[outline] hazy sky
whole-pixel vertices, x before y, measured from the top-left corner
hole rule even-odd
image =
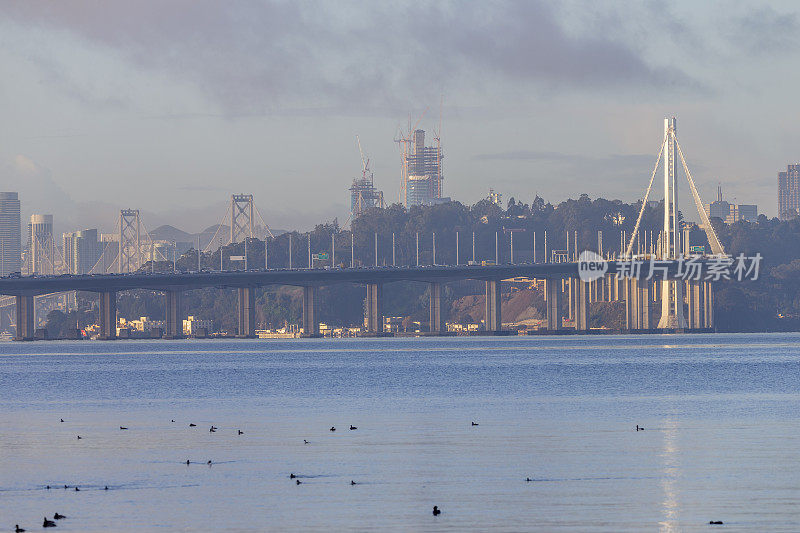
[[[59,231],[81,226],[111,230],[120,208],[140,208],[150,229],[165,222],[193,232],[220,221],[232,192],[252,192],[263,217],[273,228],[307,228],[317,221],[348,218],[348,187],[361,168],[355,134],[372,160],[376,182],[390,201],[398,199],[400,167],[396,130],[429,108],[420,125],[429,131],[438,121],[440,95],[444,95],[442,143],[445,156],[445,195],[471,205],[491,188],[529,203],[536,192],[554,203],[581,193],[633,201],[644,193],[661,139],[665,115],[678,116],[678,136],[704,200],[712,198],[720,181],[727,199],[758,204],[761,212],[776,215],[776,173],[800,158],[800,129],[796,111],[800,78],[800,6],[795,2],[536,2],[379,2],[61,1],[3,1],[0,10],[0,190],[20,190],[24,213],[53,212]]]

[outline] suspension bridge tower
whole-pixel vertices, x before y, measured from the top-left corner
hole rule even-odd
[[[254,234],[253,231],[253,215],[254,211],[252,194],[233,194],[231,197],[231,206],[230,211],[231,215],[230,236],[229,244],[236,243],[248,238],[252,238]]]
[[[141,264],[141,227],[138,209],[124,209],[120,211],[119,224],[119,242],[118,265],[118,273],[127,273],[134,272],[140,268]]]

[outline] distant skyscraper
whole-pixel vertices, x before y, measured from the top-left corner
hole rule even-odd
[[[77,274],[85,274],[90,273],[93,267],[97,262],[100,256],[100,249],[97,229],[88,229],[64,234],[63,235],[63,251],[68,273]]]
[[[28,229],[28,256],[27,260],[28,272],[31,274],[51,274],[55,272],[55,245],[53,237],[53,216],[48,214],[33,214],[30,218]]]
[[[418,205],[430,205],[446,201],[442,196],[442,184],[443,180],[442,167],[442,151],[437,138],[437,146],[431,147],[425,147],[425,130],[414,130],[410,139],[406,137],[400,139],[402,153],[401,182],[401,200],[406,207]]]
[[[717,200],[705,205],[706,214],[710,217],[716,217],[728,224],[732,224],[741,220],[752,222],[756,222],[758,217],[758,212],[757,205],[745,204],[733,204],[723,200],[721,185],[717,192]]]
[[[20,203],[17,192],[0,192],[0,275],[5,276],[12,272],[19,272],[21,261],[21,218]]]
[[[787,168],[787,172],[778,172],[778,215],[781,220],[787,220],[797,217],[800,212],[800,164],[790,164]]]

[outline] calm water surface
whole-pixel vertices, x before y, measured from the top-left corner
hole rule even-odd
[[[772,335],[714,335],[227,341],[45,342],[0,344],[0,531],[18,523],[30,531],[40,529],[43,515],[66,514],[57,531],[260,531],[264,530],[359,531],[709,531],[708,520],[723,520],[725,531],[799,531],[800,517],[800,334]],[[444,510],[440,517],[430,515],[433,504]],[[296,472],[302,484],[288,478]]]

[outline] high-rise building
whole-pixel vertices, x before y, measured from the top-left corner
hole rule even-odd
[[[85,274],[90,273],[100,257],[100,249],[97,229],[87,229],[63,234],[63,251],[67,272],[74,274]]]
[[[21,216],[20,203],[17,192],[0,192],[0,276],[6,276],[10,273],[20,271],[21,257]]]
[[[55,245],[53,237],[53,216],[48,214],[32,214],[28,227],[28,245],[27,249],[28,257],[27,259],[28,273],[33,274],[51,274],[55,273]]]
[[[706,214],[710,217],[715,217],[721,219],[727,224],[732,224],[741,220],[752,222],[756,222],[758,217],[758,210],[757,205],[747,204],[734,204],[723,200],[721,187],[718,187],[717,194],[717,200],[705,205]]]
[[[781,220],[786,220],[794,218],[800,215],[800,164],[789,164],[786,172],[778,172],[778,215]]]
[[[425,146],[425,130],[418,129],[413,132],[410,139],[405,137],[400,140],[402,153],[401,182],[401,200],[406,207],[418,205],[430,205],[447,201],[442,196],[442,184],[443,180],[442,165],[442,151],[437,138],[437,146],[431,147]]]

